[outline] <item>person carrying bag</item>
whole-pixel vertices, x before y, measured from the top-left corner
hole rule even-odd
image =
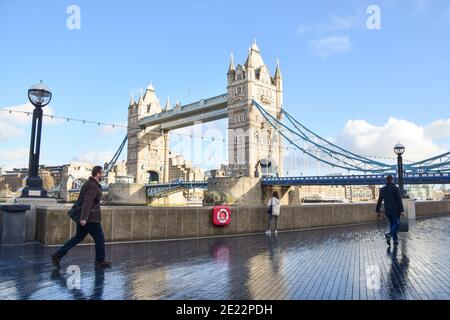
[[[387,178],[387,182],[385,187],[381,188],[379,198],[377,203],[376,212],[380,213],[382,204],[384,201],[384,209],[385,213],[389,220],[390,226],[390,232],[385,234],[386,241],[389,247],[391,246],[391,239],[393,240],[394,246],[398,246],[398,234],[400,226],[403,228],[400,230],[405,230],[405,216],[403,215],[404,209],[401,195],[399,189],[393,182],[393,178],[390,174]]]
[[[68,213],[69,217],[77,223],[76,234],[70,239],[57,251],[51,255],[52,264],[59,269],[61,259],[74,247],[79,243],[83,241],[88,234],[94,239],[95,245],[95,267],[103,268],[107,268],[111,267],[111,263],[105,260],[105,239],[103,229],[101,223],[101,210],[102,188],[100,183],[103,179],[103,167],[97,166],[92,169],[92,174],[88,181],[83,185],[78,199],[74,205]]]
[[[272,198],[269,200],[268,205],[268,211],[267,211],[269,216],[267,229],[266,234],[269,235],[272,233],[271,228],[270,229],[272,220],[274,220],[274,233],[276,236],[278,232],[277,230],[278,218],[280,215],[280,203],[279,196],[278,192],[274,191]]]

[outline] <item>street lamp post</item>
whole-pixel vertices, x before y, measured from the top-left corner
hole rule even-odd
[[[399,187],[402,198],[406,198],[406,193],[404,189],[404,183],[403,178],[404,173],[403,164],[403,160],[402,155],[403,155],[405,151],[405,147],[400,143],[398,143],[394,148],[394,150],[395,154],[399,157],[397,157],[398,163],[397,161],[398,167],[398,179]]]
[[[28,91],[28,98],[35,108],[33,114],[31,137],[29,159],[28,176],[26,180],[26,186],[22,191],[21,198],[47,198],[47,192],[43,187],[42,180],[39,176],[39,162],[43,113],[42,109],[50,103],[52,96],[52,94],[48,88],[41,82],[31,87]]]

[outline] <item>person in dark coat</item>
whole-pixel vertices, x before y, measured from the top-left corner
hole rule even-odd
[[[61,247],[58,251],[51,255],[52,262],[54,266],[59,268],[61,259],[66,255],[68,251],[84,240],[87,234],[91,235],[95,243],[95,252],[96,256],[95,267],[107,268],[110,267],[112,263],[105,261],[105,244],[104,233],[101,224],[101,211],[100,207],[102,196],[102,191],[100,183],[103,179],[103,169],[99,166],[95,166],[92,171],[92,175],[84,185],[80,191],[79,200],[81,204],[81,212],[80,221],[77,225],[76,234]]]
[[[401,213],[404,212],[403,204],[402,199],[399,188],[393,183],[393,177],[388,175],[387,180],[387,185],[381,188],[377,205],[376,210],[377,213],[380,213],[381,205],[384,200],[384,207],[385,213],[389,220],[390,226],[390,233],[385,234],[387,242],[390,247],[391,243],[391,237],[394,242],[394,246],[398,245],[398,232]]]

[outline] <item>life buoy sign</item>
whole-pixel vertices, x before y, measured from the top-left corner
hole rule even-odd
[[[216,226],[225,226],[230,224],[231,220],[231,211],[229,207],[223,206],[217,206],[213,208],[213,224]]]

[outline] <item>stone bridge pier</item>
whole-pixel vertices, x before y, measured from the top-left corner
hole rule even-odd
[[[289,205],[291,201],[289,192],[292,187],[286,186],[262,186],[260,178],[244,177],[220,177],[218,178],[212,178],[208,180],[208,190],[227,194],[237,201],[234,204],[247,206],[264,205],[269,201],[274,191],[278,191],[282,205]]]

